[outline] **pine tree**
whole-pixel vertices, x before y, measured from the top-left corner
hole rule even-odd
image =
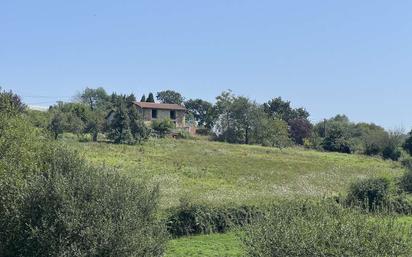
[[[150,102],[154,103],[155,102],[154,98],[153,93],[150,92],[146,100],[146,102]]]
[[[143,96],[141,98],[140,102],[146,102],[146,98],[144,93]]]
[[[116,109],[114,113],[113,120],[111,121],[110,128],[108,136],[114,143],[120,143],[133,144],[134,142],[130,127],[130,120],[129,116],[128,111],[124,103],[121,103]]]

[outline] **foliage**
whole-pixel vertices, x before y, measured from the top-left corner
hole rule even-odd
[[[53,134],[54,135],[54,139],[57,140],[59,135],[62,134],[66,125],[66,123],[64,115],[62,112],[57,111],[53,113],[51,119],[49,123],[48,128]]]
[[[146,102],[150,102],[154,103],[155,102],[154,98],[153,93],[150,92],[146,100]]]
[[[184,104],[188,111],[193,114],[198,126],[204,127],[208,129],[212,129],[214,125],[216,118],[216,117],[213,105],[211,103],[201,99],[190,99],[184,102]]]
[[[26,109],[28,107],[24,104],[19,96],[15,94],[11,91],[3,91],[0,86],[0,113],[2,113],[13,116],[23,113]]]
[[[0,175],[6,171],[13,177],[23,177],[29,174],[36,173],[44,167],[43,154],[53,148],[53,144],[47,140],[47,136],[41,130],[35,129],[32,126],[24,117],[20,116],[11,117],[3,113],[0,113]]]
[[[163,119],[152,120],[152,125],[151,125],[153,130],[161,137],[163,137],[167,134],[171,132],[174,127],[175,129],[175,125],[171,119],[167,118]]]
[[[33,126],[44,129],[47,129],[49,123],[50,117],[50,112],[36,110],[32,110],[28,109],[24,115],[24,118],[30,122]]]
[[[155,214],[158,200],[158,188],[152,189],[141,183],[137,183],[110,170],[90,167],[73,152],[66,150],[67,146],[61,146],[53,142],[38,129],[34,127],[21,116],[10,117],[0,113],[0,256],[131,256],[162,256],[165,239],[165,231],[156,220]]]
[[[352,205],[357,205],[367,209],[371,211],[381,208],[388,204],[390,200],[391,194],[393,194],[394,186],[392,181],[387,178],[371,178],[367,179],[363,179],[353,183],[350,187],[347,198],[347,202]]]
[[[291,107],[291,103],[289,101],[285,101],[280,97],[276,98],[274,98],[266,103],[263,104],[263,108],[266,113],[270,116],[273,117],[283,120],[287,122],[294,119],[306,119],[309,117],[309,113],[303,108],[297,108],[295,109]]]
[[[256,131],[257,135],[257,142],[265,146],[279,147],[280,148],[290,146],[292,142],[289,136],[288,127],[286,122],[277,118],[263,118],[260,122],[260,128]]]
[[[112,140],[114,143],[121,144],[119,143],[133,144],[134,140],[130,126],[130,120],[129,116],[128,111],[124,103],[121,103],[112,113],[112,118],[109,125],[109,129],[108,138]]]
[[[408,137],[405,141],[403,145],[403,147],[411,156],[412,154],[412,130],[410,133],[409,131]]]
[[[143,94],[140,100],[140,102],[146,102],[146,98],[145,94]]]
[[[289,124],[290,135],[293,140],[296,144],[303,145],[305,139],[309,138],[312,134],[313,125],[305,118],[297,118],[289,121],[288,126]]]
[[[217,139],[223,141],[231,143],[260,144],[267,146],[271,146],[282,147],[287,146],[291,143],[288,132],[288,127],[286,122],[275,117],[272,117],[265,114],[262,107],[246,98],[241,96],[239,97],[232,95],[230,91],[228,92],[223,92],[222,95],[217,98],[216,108],[218,116],[216,125]]]
[[[409,193],[412,193],[412,170],[409,166],[408,169],[404,174],[401,179],[401,180],[400,184],[402,189]]]
[[[258,222],[247,227],[245,233],[240,235],[248,256],[288,256],[293,257],[316,256],[342,257],[340,256],[361,257],[408,256],[412,254],[411,232],[405,225],[399,224],[392,219],[377,219],[369,220],[367,216],[341,206],[335,203],[324,201],[319,203],[299,201],[295,202],[286,202],[275,205],[267,216]]]
[[[184,236],[198,234],[221,233],[227,232],[229,230],[236,227],[243,226],[250,223],[258,217],[262,215],[262,212],[255,207],[248,206],[228,207],[212,207],[204,205],[198,205],[182,200],[180,207],[168,211],[171,213],[166,222],[169,233],[174,236]]]
[[[161,91],[157,93],[156,98],[162,103],[172,104],[176,104],[180,105],[183,104],[184,100],[184,97],[179,93],[175,91],[171,90],[164,90],[166,91]]]
[[[104,109],[107,104],[109,100],[109,97],[104,88],[100,87],[95,89],[89,88],[87,88],[80,94],[79,98],[84,104],[88,105],[91,110],[93,111],[97,109]]]
[[[27,178],[24,184],[20,185],[11,176],[3,177],[0,181],[0,193],[3,197],[0,210],[0,235],[1,241],[0,256],[138,256],[162,256],[166,237],[163,229],[156,219],[155,215],[158,195],[157,189],[152,190],[141,184],[137,184],[111,171],[93,168],[88,166],[74,154],[58,148],[47,160],[50,164],[48,169]]]
[[[107,118],[107,126],[108,138],[112,140],[113,142],[118,144],[120,143],[131,144],[140,143],[148,138],[150,132],[144,123],[143,119],[142,114],[138,112],[134,104],[136,100],[135,96],[133,94],[129,95],[121,95],[113,94],[111,98],[111,103],[112,109]]]

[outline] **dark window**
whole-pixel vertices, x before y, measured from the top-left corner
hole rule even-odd
[[[176,119],[176,111],[175,110],[171,110],[170,113],[170,119],[172,119],[172,120]]]
[[[152,118],[155,119],[157,118],[157,110],[156,109],[152,109]]]

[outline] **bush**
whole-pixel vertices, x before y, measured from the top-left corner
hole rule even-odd
[[[377,208],[381,208],[388,204],[390,200],[391,194],[393,192],[393,188],[392,181],[386,178],[370,178],[362,180],[353,183],[350,187],[349,192],[347,198],[347,203],[351,205],[360,206],[369,210],[376,210]]]
[[[131,180],[122,177],[111,171],[89,167],[80,159],[76,155],[65,150],[59,149],[45,161],[49,162],[49,169],[27,177],[26,181],[22,184],[8,176],[2,177],[0,181],[0,238],[2,243],[0,247],[0,256],[98,256],[162,256],[166,238],[165,232],[154,216],[158,200],[158,189],[148,189],[144,184],[135,184]]]
[[[159,136],[163,137],[167,134],[170,133],[173,128],[175,128],[175,124],[170,119],[166,118],[166,119],[157,120],[153,120],[152,123],[152,128]]]
[[[339,257],[343,256],[354,257],[411,256],[411,231],[404,225],[397,223],[392,219],[371,219],[364,215],[331,202],[316,203],[312,202],[285,202],[274,206],[268,215],[254,224],[247,226],[244,233],[240,235],[248,256],[278,256],[301,257],[311,256],[316,257],[324,256],[333,257]]]
[[[211,130],[207,128],[197,128],[196,130],[196,134],[199,135],[208,136],[212,134]]]
[[[401,181],[400,184],[403,190],[404,190],[409,193],[412,193],[412,169],[408,169],[408,171],[401,177]]]
[[[199,234],[218,233],[223,233],[235,227],[243,226],[252,222],[253,220],[262,215],[261,211],[255,207],[248,206],[230,207],[210,207],[202,205],[196,205],[185,202],[180,205],[180,207],[169,210],[169,215],[166,222],[169,233],[174,236],[182,236]]]

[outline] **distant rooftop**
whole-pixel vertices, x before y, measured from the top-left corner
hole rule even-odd
[[[143,102],[135,102],[135,104],[139,107],[143,109],[153,109],[172,110],[179,110],[186,111],[186,108],[183,106],[176,104],[167,104],[161,103]]]

